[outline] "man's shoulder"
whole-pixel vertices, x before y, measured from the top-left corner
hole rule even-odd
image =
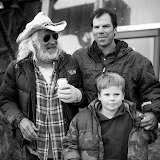
[[[86,59],[87,61],[89,57],[89,53],[90,47],[88,46],[89,47],[84,47],[77,50],[72,54],[72,58],[73,56],[78,62],[82,62],[85,63],[86,61]]]
[[[150,60],[139,52],[137,51],[133,50],[128,53],[128,54],[130,57],[136,59],[134,60],[143,61],[149,62]]]
[[[87,47],[83,47],[76,50],[73,54],[74,56],[87,54],[89,50],[90,46],[85,46]]]

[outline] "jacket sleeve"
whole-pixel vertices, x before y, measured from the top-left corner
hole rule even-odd
[[[24,118],[24,116],[18,107],[16,98],[18,97],[18,93],[16,83],[15,65],[14,62],[11,62],[6,71],[5,76],[4,74],[4,79],[0,87],[0,108],[2,112],[5,116],[9,122],[12,126],[13,127],[17,128],[17,126],[20,121],[20,120]]]
[[[84,89],[83,88],[83,80],[82,73],[80,69],[79,64],[77,60],[74,55],[72,55],[72,59],[74,62],[75,64],[76,62],[76,66],[78,77],[78,84],[79,84],[78,88],[81,92],[82,94],[82,98],[80,102],[76,103],[73,104],[76,105],[80,108],[82,108],[87,107],[89,103],[87,97],[87,95]]]
[[[145,65],[142,66],[141,71],[139,74],[140,80],[138,84],[138,86],[139,86],[142,99],[143,104],[145,102],[151,101],[151,104],[149,105],[144,106],[143,109],[144,112],[153,112],[160,122],[160,83],[158,79],[155,75],[154,70],[152,64],[149,60],[146,60]]]
[[[64,158],[64,160],[72,160],[70,159],[78,160],[80,159],[80,155],[79,151],[78,140],[79,133],[78,132],[76,120],[76,117],[74,117],[70,124],[70,126],[67,134],[63,140],[63,153],[62,151]]]
[[[158,128],[158,126],[157,126],[152,130],[145,130],[145,129],[140,127],[141,121],[143,118],[143,113],[139,112],[141,111],[136,110],[136,113],[134,119],[134,126],[139,129],[139,133],[143,134],[142,135],[141,138],[145,138],[143,139],[149,143],[147,144],[150,144],[154,142],[157,138]]]

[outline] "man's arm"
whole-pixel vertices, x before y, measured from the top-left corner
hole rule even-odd
[[[75,105],[79,107],[79,108],[83,108],[87,106],[88,104],[88,102],[86,94],[83,88],[83,79],[82,74],[80,70],[79,65],[75,57],[73,56],[71,57],[70,58],[70,62],[69,64],[73,66],[76,71],[76,85],[74,84],[66,84],[61,87],[58,87],[58,95],[59,99],[65,103],[72,103],[72,105]]]
[[[159,119],[160,122],[160,83],[157,77],[155,76],[153,67],[151,62],[148,60],[149,61],[145,61],[145,65],[142,67],[141,72],[142,70],[140,77],[141,75],[141,80],[139,84],[138,84],[139,86],[142,99],[142,101],[145,105],[146,102],[150,102],[152,103],[143,106],[143,109],[142,109],[145,116],[143,120],[141,122],[141,126],[145,128],[147,130],[153,129],[157,124]]]
[[[157,128],[158,122],[157,116],[155,116],[153,112],[146,112],[142,115],[144,116],[142,120],[141,121],[141,127],[143,127],[147,130],[153,130],[156,126]],[[150,100],[149,102],[146,102],[142,104],[142,111],[145,109],[143,109],[145,105],[146,108],[148,104],[148,107],[152,104]]]
[[[17,128],[20,121],[24,118],[25,118],[24,116],[18,107],[16,100],[18,96],[16,85],[15,71],[14,64],[15,63],[11,62],[6,71],[5,76],[4,74],[4,79],[1,86],[0,87],[0,108],[3,113],[9,122],[12,126]]]

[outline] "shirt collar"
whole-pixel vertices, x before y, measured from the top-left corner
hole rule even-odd
[[[89,53],[88,53],[91,58],[94,59],[95,62],[99,62],[100,63],[101,62],[101,58],[103,55],[102,51],[100,50],[96,42],[97,41],[94,41],[90,48]],[[125,49],[129,46],[128,45],[126,42],[118,40],[119,39],[116,39],[114,40],[116,45],[115,50],[116,51],[112,53],[116,56],[117,56],[121,49]]]

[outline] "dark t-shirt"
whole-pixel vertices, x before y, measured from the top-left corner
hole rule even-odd
[[[129,135],[133,126],[133,121],[130,115],[127,111],[124,110],[124,106],[122,105],[119,109],[115,115],[112,119],[109,119],[102,114],[98,112],[97,111],[97,116],[99,119],[101,127],[102,137],[104,148],[104,160],[127,160],[128,146],[128,141]]]

